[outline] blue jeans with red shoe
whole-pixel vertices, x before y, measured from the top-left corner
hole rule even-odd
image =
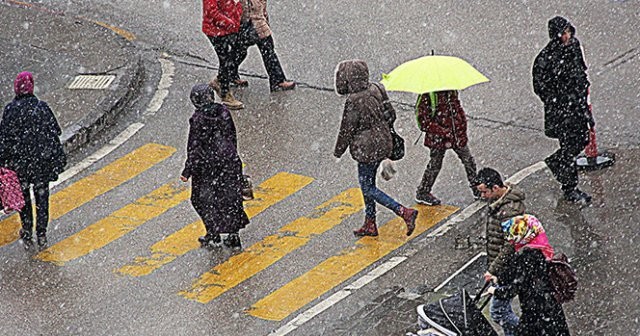
[[[372,163],[358,163],[358,178],[364,199],[365,207],[365,214],[367,218],[376,219],[376,202],[386,207],[398,215],[400,212],[401,205],[392,198],[376,187],[376,177],[378,168],[380,165],[380,161]]]

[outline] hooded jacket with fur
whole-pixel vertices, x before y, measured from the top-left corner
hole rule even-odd
[[[392,137],[390,131],[390,126],[395,120],[395,114],[385,117],[383,102],[388,99],[384,88],[369,82],[369,73],[367,64],[361,60],[348,60],[338,64],[335,76],[335,84],[336,92],[347,97],[344,108],[340,129],[334,151],[335,157],[341,157],[348,147],[353,159],[361,163],[373,163],[388,158],[392,150]]]

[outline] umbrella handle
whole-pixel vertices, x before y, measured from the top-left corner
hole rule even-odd
[[[417,139],[415,140],[414,145],[414,146],[417,145],[422,136],[423,132],[420,132],[420,133]]]

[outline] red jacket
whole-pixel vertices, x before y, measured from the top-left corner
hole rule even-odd
[[[435,113],[432,109],[430,95],[426,93],[418,97],[417,110],[417,116],[419,124],[425,133],[425,138],[424,145],[430,148],[439,149],[443,149],[460,148],[466,146],[468,140],[466,132],[467,128],[467,119],[461,105],[456,91],[443,91],[435,93],[437,103]]]
[[[235,0],[203,0],[203,15],[202,30],[206,35],[215,37],[228,35],[238,32],[240,27],[240,20],[242,12],[242,7],[239,1]]]

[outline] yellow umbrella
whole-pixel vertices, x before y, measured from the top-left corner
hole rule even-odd
[[[473,85],[489,81],[490,80],[468,63],[457,57],[436,55],[434,56],[426,56],[403,63],[388,74],[383,74],[381,83],[385,86],[386,90],[395,91],[403,91],[421,94],[427,92],[433,92],[451,90],[461,90]]]

